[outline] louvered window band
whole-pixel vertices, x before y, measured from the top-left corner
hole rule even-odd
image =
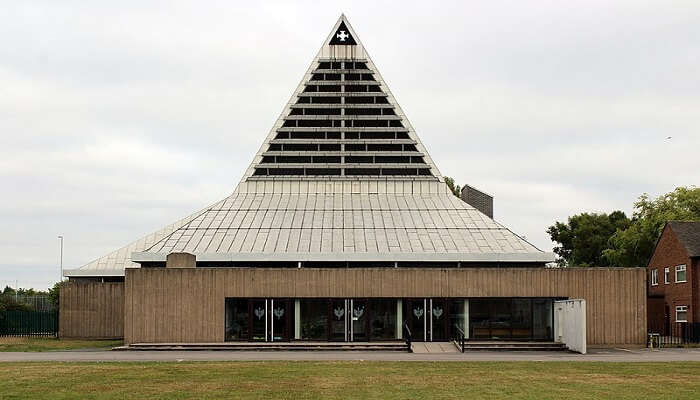
[[[272,140],[268,143],[260,161],[254,168],[254,177],[277,176],[317,176],[388,177],[413,176],[418,177],[432,177],[431,167],[424,161],[424,154],[417,149],[417,141],[411,138],[402,116],[398,115],[394,106],[388,100],[388,96],[365,61],[319,61],[297,97]]]

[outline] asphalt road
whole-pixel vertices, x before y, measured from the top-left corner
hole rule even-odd
[[[667,349],[651,351],[644,349],[592,349],[587,355],[565,352],[511,352],[483,351],[464,353],[421,353],[388,352],[316,351],[311,352],[291,351],[249,352],[245,351],[65,351],[43,352],[0,352],[0,362],[25,362],[48,361],[71,362],[101,362],[112,361],[125,362],[158,361],[167,362],[190,361],[250,361],[273,360],[304,361],[333,361],[352,360],[375,361],[583,361],[618,362],[647,362],[692,361],[700,362],[700,349]]]

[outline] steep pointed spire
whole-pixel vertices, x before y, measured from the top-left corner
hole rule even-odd
[[[382,179],[440,180],[440,173],[367,52],[357,34],[345,16],[341,15],[272,129],[246,173],[243,180],[288,180],[318,178],[338,180]]]

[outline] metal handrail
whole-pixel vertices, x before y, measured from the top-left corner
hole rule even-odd
[[[466,336],[463,330],[456,324],[454,326],[453,338],[452,338],[455,345],[459,348],[462,353],[464,353],[465,349],[465,344]]]
[[[405,340],[407,346],[407,350],[408,352],[412,352],[412,344],[411,346],[412,339],[412,335],[407,323],[406,321],[403,326],[404,330],[404,334]]]

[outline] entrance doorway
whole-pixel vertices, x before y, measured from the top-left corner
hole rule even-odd
[[[397,300],[376,298],[371,299],[355,298],[308,299],[295,299],[295,308],[294,319],[295,332],[294,339],[298,340],[321,341],[356,342],[387,340],[395,340],[401,337],[396,335],[400,330],[397,313],[400,311],[397,306]]]
[[[361,299],[331,299],[330,303],[331,307],[329,315],[331,332],[330,341],[344,341],[348,342],[357,341],[368,341],[368,315],[367,300]]]
[[[408,327],[411,333],[411,339],[414,341],[446,341],[449,337],[449,329],[448,318],[450,314],[448,309],[449,305],[446,299],[428,298],[419,298],[417,299],[408,299],[404,300],[404,310],[403,308],[404,321]]]
[[[225,341],[263,341],[267,342],[278,341],[288,341],[290,337],[291,325],[291,301],[287,299],[253,299],[227,298],[225,306]]]

